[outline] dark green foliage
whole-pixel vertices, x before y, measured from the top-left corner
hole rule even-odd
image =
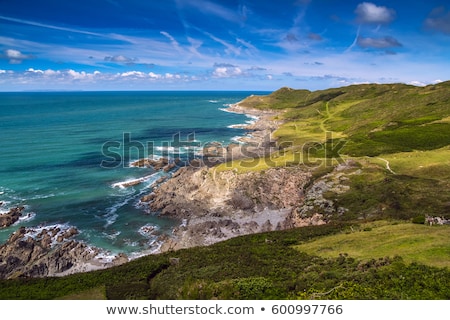
[[[450,144],[450,123],[435,123],[435,124],[415,126],[408,126],[395,129],[390,129],[370,134],[369,138],[373,140],[396,146],[403,151],[422,150],[431,150],[443,147]]]
[[[403,175],[394,175],[383,173],[376,169],[370,170],[365,169],[360,175],[353,175],[347,183],[351,187],[348,191],[342,194],[336,195],[330,195],[329,198],[336,200],[336,205],[347,208],[349,211],[338,219],[344,219],[351,220],[361,218],[381,219],[380,218],[408,220],[418,216],[422,216],[426,213],[433,216],[448,216],[448,204],[450,200],[450,195],[445,192],[437,192],[437,190],[444,190],[446,187],[445,183],[431,179],[427,179],[407,176]]]
[[[358,261],[344,254],[335,259],[326,259],[308,255],[295,250],[293,246],[312,239],[345,231],[351,226],[347,224],[329,224],[327,225],[259,234],[235,238],[212,246],[195,248],[153,256],[144,257],[121,266],[105,270],[59,278],[0,281],[0,298],[5,299],[52,299],[98,287],[106,287],[106,297],[112,299],[298,299],[450,299],[450,271],[416,264],[407,265],[399,258],[386,258],[364,262]],[[179,264],[170,264],[169,259],[175,257],[179,259]]]
[[[417,216],[412,219],[412,223],[417,224],[425,224],[425,215],[419,215]]]

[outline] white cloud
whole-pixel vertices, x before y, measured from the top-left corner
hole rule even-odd
[[[216,42],[221,44],[226,47],[225,52],[228,54],[233,54],[237,56],[239,56],[241,52],[241,49],[215,36],[208,32],[204,32],[205,36],[206,35]]]
[[[44,71],[38,69],[30,68],[26,70],[28,71],[26,72],[40,74],[44,74]]]
[[[190,6],[195,8],[196,10],[208,15],[213,15],[215,16],[231,22],[242,22],[245,18],[245,16],[242,16],[236,11],[231,10],[226,7],[219,5],[219,4],[204,0],[187,1],[185,0],[177,0],[178,8],[182,8],[185,6]]]
[[[120,74],[121,77],[137,77],[142,78],[146,77],[146,74],[142,72],[138,71],[128,71],[130,72],[125,72]]]
[[[8,60],[10,64],[18,64],[22,63],[23,60],[32,59],[33,57],[32,55],[28,55],[24,54],[18,50],[10,49],[8,49],[4,51],[4,55],[2,57]]]
[[[147,75],[152,79],[161,79],[162,76],[160,74],[156,74],[152,72],[151,72]]]
[[[6,70],[1,70],[0,68],[0,74],[5,74],[6,72]]]
[[[416,86],[420,86],[422,87],[427,85],[426,83],[419,81],[417,81],[413,80],[415,81],[410,81],[408,84]]]
[[[168,32],[162,31],[159,33],[165,36],[165,37],[169,39],[173,47],[178,51],[182,51],[180,45],[176,39],[171,35]]]
[[[135,58],[130,58],[123,55],[117,55],[113,56],[105,56],[104,61],[113,62],[123,64],[129,64],[127,65],[134,64],[139,59]]]
[[[396,14],[394,10],[383,6],[378,6],[372,3],[368,2],[363,2],[357,6],[355,12],[357,15],[357,22],[365,24],[387,24],[391,22],[395,19]]]
[[[214,70],[212,74],[213,74],[213,77],[222,78],[234,77],[243,75],[242,71],[239,67],[230,65],[216,65]]]

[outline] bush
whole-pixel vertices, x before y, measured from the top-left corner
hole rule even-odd
[[[412,219],[412,223],[417,224],[425,224],[425,215],[420,215],[418,216],[417,216]]]

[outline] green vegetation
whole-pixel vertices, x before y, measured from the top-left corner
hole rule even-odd
[[[379,221],[362,225],[358,227],[354,227],[353,231],[325,237],[296,246],[297,250],[327,258],[337,258],[341,254],[345,253],[349,256],[359,260],[366,261],[387,257],[401,256],[405,262],[410,263],[415,262],[438,267],[450,267],[450,242],[448,241],[450,233],[450,226],[438,226],[432,227],[421,224],[415,224],[402,222],[390,223],[383,221]]]
[[[284,123],[275,133],[279,151],[260,159],[246,159],[223,164],[212,170],[234,170],[238,172],[259,171],[273,167],[307,165],[311,168],[313,178],[303,193],[317,181],[334,172],[335,165],[345,160],[353,160],[353,169],[339,171],[339,183],[346,192],[328,190],[322,196],[337,208],[345,208],[345,212],[327,216],[333,222],[325,225],[239,237],[215,245],[144,257],[115,268],[60,278],[36,279],[18,279],[0,282],[0,298],[7,299],[213,299],[450,299],[449,226],[430,227],[423,224],[427,215],[450,219],[450,81],[421,88],[400,84],[378,85],[359,85],[313,92],[283,88],[267,96],[252,96],[244,100],[240,105],[262,109],[279,109]],[[177,258],[178,263],[170,263],[171,258]]]
[[[385,250],[390,256],[369,260],[369,256],[359,259],[343,254],[330,257],[322,257],[299,250],[301,246],[345,235],[361,227],[354,224],[337,223],[325,225],[252,235],[236,238],[207,247],[194,248],[144,257],[118,267],[94,272],[74,275],[62,278],[32,279],[20,279],[0,281],[0,299],[88,299],[104,297],[110,299],[288,299],[450,299],[450,270],[424,264],[408,263],[410,257],[406,260],[390,255],[396,250]],[[366,236],[379,231],[375,226],[372,231],[360,232]],[[177,258],[177,263],[171,263],[171,258]],[[442,257],[449,254],[442,250]],[[440,231],[445,229],[428,227]],[[440,233],[435,238],[442,239]]]

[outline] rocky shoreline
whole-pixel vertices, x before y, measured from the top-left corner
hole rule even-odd
[[[159,239],[162,243],[160,252],[211,244],[237,236],[268,231],[288,229],[297,226],[292,210],[302,204],[304,199],[304,189],[311,179],[311,172],[306,168],[295,167],[289,168],[272,168],[263,172],[238,173],[231,170],[218,172],[214,166],[207,166],[211,161],[205,161],[204,165],[187,166],[179,169],[171,178],[155,188],[152,193],[142,198],[142,203],[152,212],[158,212],[162,215],[177,219],[183,223],[173,230],[171,236],[163,235]],[[239,139],[240,145],[232,145],[216,152],[209,150],[202,155],[208,160],[209,155],[222,154],[219,162],[265,156],[277,150],[277,146],[272,133],[283,123],[275,118],[278,112],[244,108],[236,103],[225,111],[250,115],[255,118],[255,122],[246,126],[247,135]]]
[[[21,227],[9,237],[8,241],[0,247],[0,278],[17,278],[61,276],[78,272],[83,272],[101,269],[120,264],[128,261],[127,257],[120,255],[112,259],[103,259],[101,250],[90,246],[82,242],[78,241],[74,238],[79,232],[75,227],[54,225],[45,227],[29,228]]]
[[[306,224],[324,224],[322,217],[315,217],[305,222],[298,218],[297,208],[303,204],[305,199],[305,188],[311,180],[311,173],[309,169],[300,167],[282,168],[271,168],[263,172],[238,173],[230,170],[217,172],[215,165],[232,160],[265,156],[277,150],[277,146],[273,138],[273,132],[280,126],[281,121],[275,119],[277,112],[245,108],[236,103],[224,111],[251,115],[256,121],[244,127],[249,132],[236,143],[227,146],[211,143],[204,147],[200,156],[174,172],[177,163],[172,159],[140,159],[131,165],[151,167],[156,171],[173,172],[171,178],[164,177],[156,182],[152,193],[142,197],[141,202],[143,209],[181,221],[180,225],[169,235],[164,234],[159,236],[160,249],[156,252],[162,252],[197,246],[208,245],[237,236],[268,231],[287,229]],[[61,229],[58,225],[41,229],[21,228],[9,237],[9,241],[0,247],[0,278],[60,276],[78,272],[83,272],[105,268],[127,262],[130,258],[121,254],[113,258],[102,258],[101,250],[91,247],[75,239],[78,232],[75,228]],[[19,208],[2,217],[5,225],[15,223],[23,210]],[[140,183],[144,178],[123,183],[119,187],[126,188]]]

